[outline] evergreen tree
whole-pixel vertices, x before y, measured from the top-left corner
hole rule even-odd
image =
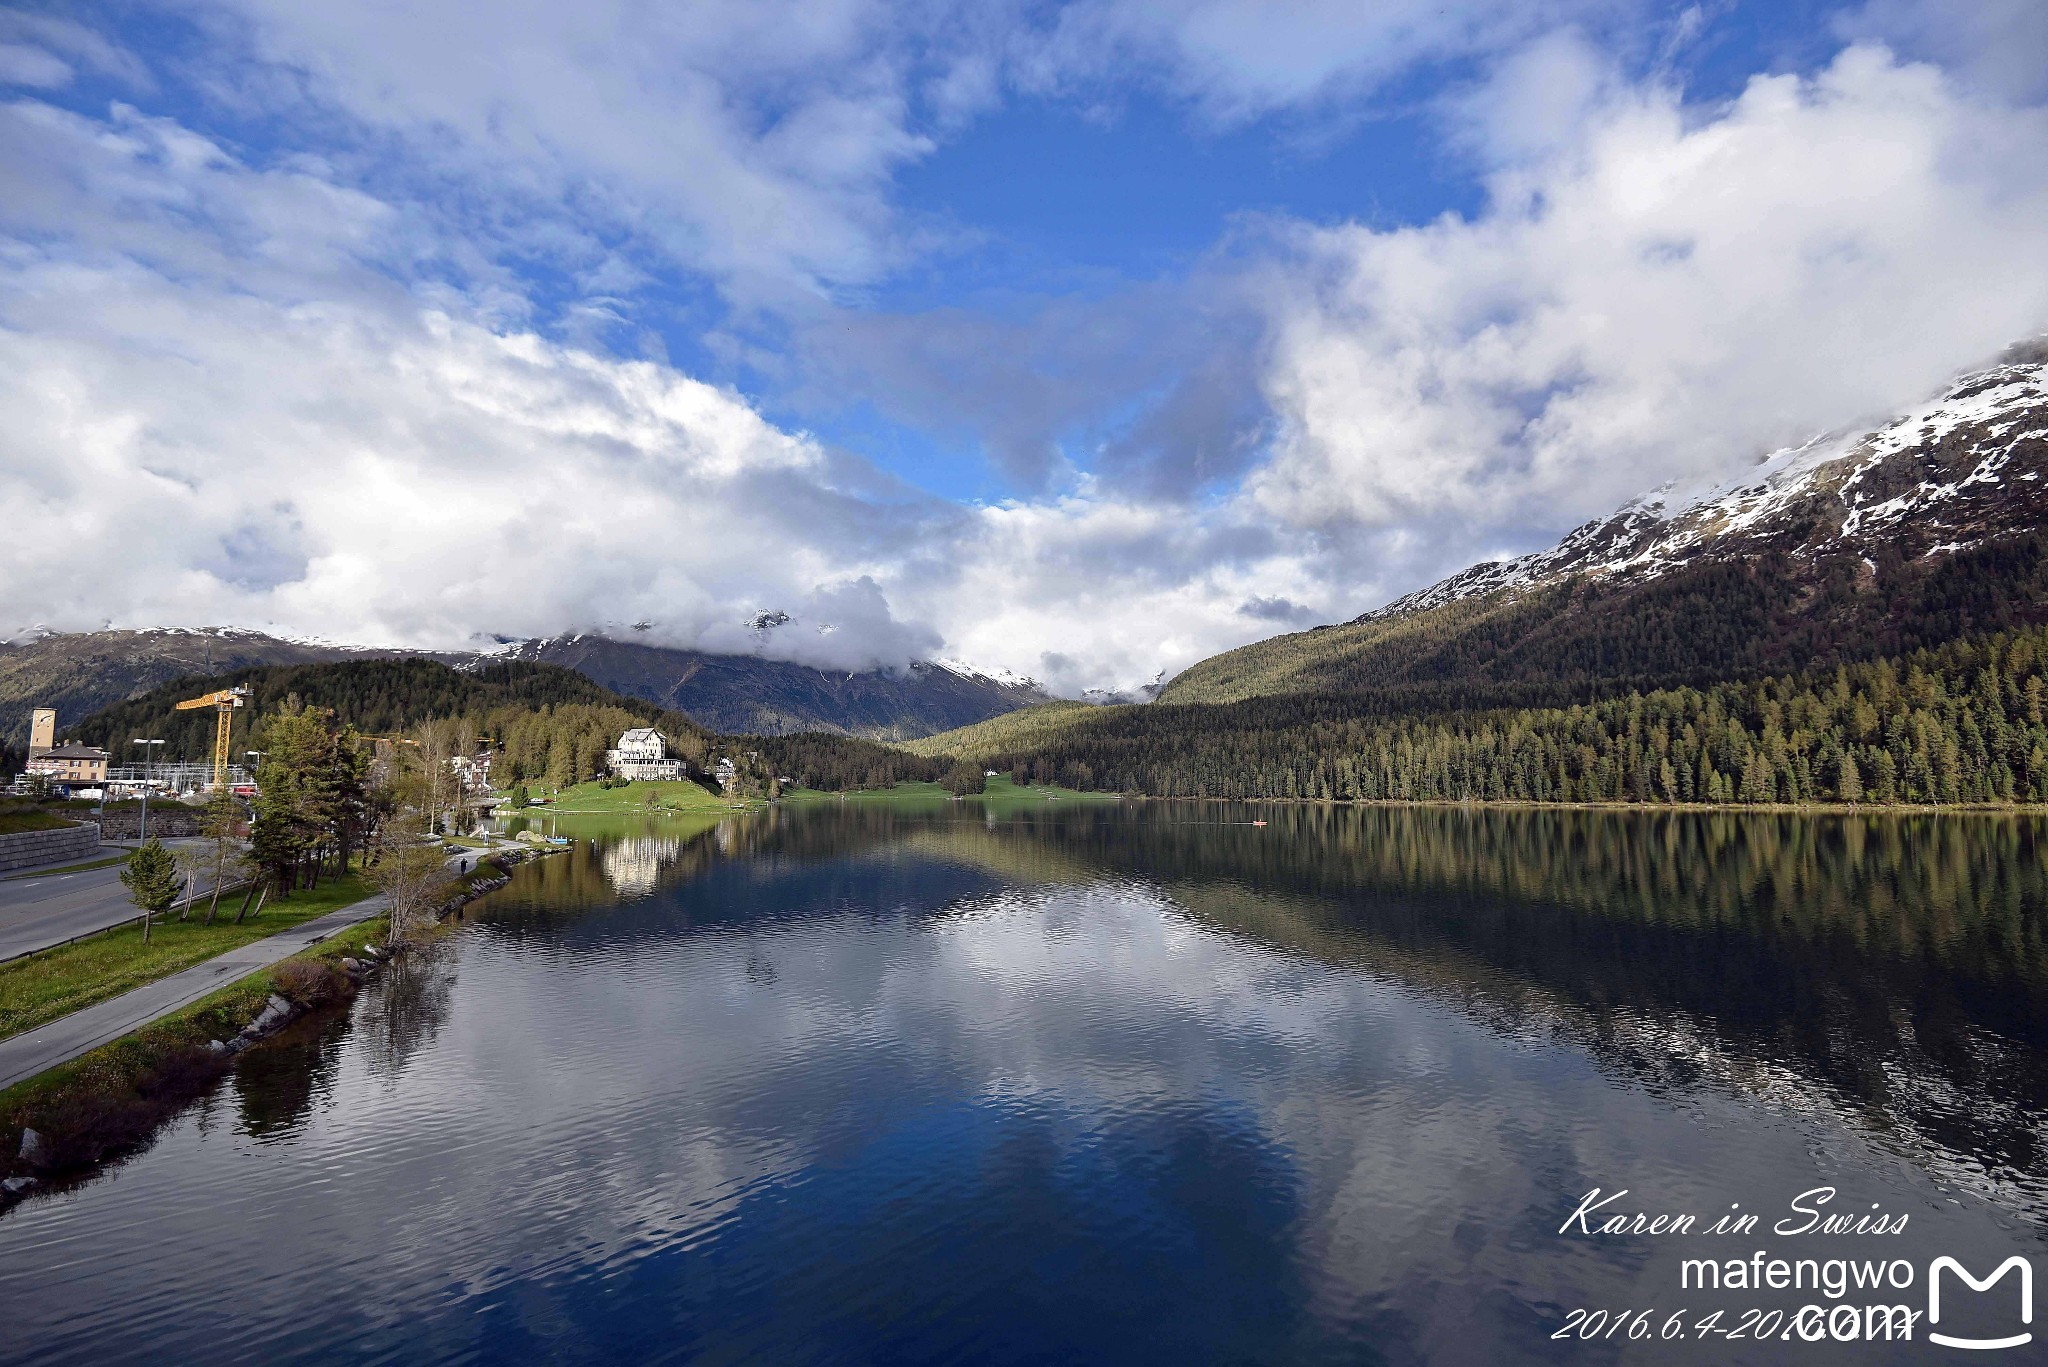
[[[129,889],[131,901],[144,912],[141,918],[145,943],[149,940],[151,917],[167,910],[176,900],[179,882],[177,866],[173,856],[159,840],[152,838],[130,854],[119,880]]]

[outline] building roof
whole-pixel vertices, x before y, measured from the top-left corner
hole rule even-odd
[[[662,739],[657,729],[653,727],[641,727],[627,730],[620,735],[620,748],[629,742],[637,742],[641,743],[658,742]]]
[[[68,744],[41,751],[35,758],[42,759],[91,759],[104,760],[110,758],[109,752],[101,748],[77,744]]]

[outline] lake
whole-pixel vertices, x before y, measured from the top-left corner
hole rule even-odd
[[[1951,1255],[1980,1278],[2015,1253],[2048,1271],[2048,829],[2019,816],[1823,816],[1055,803],[988,814],[965,802],[921,810],[827,803],[683,828],[619,822],[516,878],[342,1012],[256,1054],[128,1161],[0,1217],[0,1361],[1188,1363],[1850,1362],[1927,1357],[1926,1333],[2015,1334],[2016,1277],[1978,1295],[1950,1278],[1940,1324],[1917,1323],[1914,1344],[1861,1344],[1867,1304],[1926,1310],[1930,1261]],[[1865,1263],[1892,1280],[1877,1290],[1687,1284],[1756,1254],[1838,1277]],[[1693,1218],[1683,1232],[1594,1232],[1613,1214]],[[1777,1233],[1846,1211],[1862,1231]],[[1592,1191],[1629,1193],[1573,1225]],[[1984,1361],[2045,1361],[2039,1342]]]

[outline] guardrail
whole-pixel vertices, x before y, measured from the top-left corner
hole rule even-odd
[[[140,920],[142,915],[139,909],[136,915],[124,917],[101,927],[58,941],[0,958],[0,964],[5,964],[113,932]],[[202,899],[213,897],[214,890],[210,888],[173,902],[165,913],[154,913],[153,917],[159,917],[182,906],[188,910]],[[221,885],[219,891],[223,896],[246,889],[257,880],[245,878],[233,883]]]

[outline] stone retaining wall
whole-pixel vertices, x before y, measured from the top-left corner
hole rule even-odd
[[[156,801],[151,803],[148,816],[148,834],[161,839],[199,835],[204,818],[204,809],[170,801]],[[127,840],[140,838],[140,807],[125,804],[102,813],[102,840]]]
[[[94,855],[100,843],[100,829],[94,822],[62,828],[0,835],[0,872],[41,864],[87,859]]]

